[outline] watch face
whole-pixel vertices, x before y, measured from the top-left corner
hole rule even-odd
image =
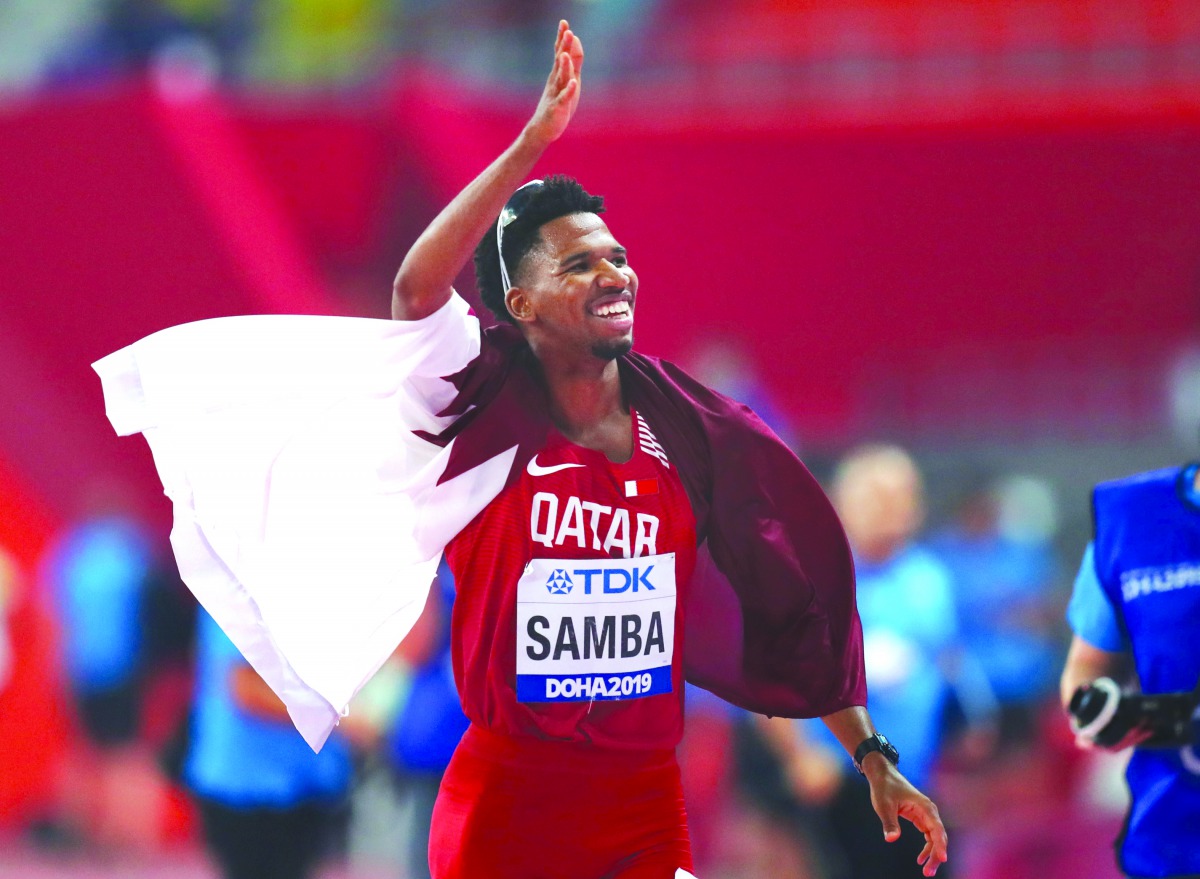
[[[883,753],[890,758],[894,764],[898,755],[897,750],[884,735],[879,735],[879,740]]]
[[[895,766],[899,763],[899,755],[897,749],[881,734],[876,733],[864,741],[856,751],[854,762],[856,768],[862,773],[861,762],[871,752],[878,751]]]

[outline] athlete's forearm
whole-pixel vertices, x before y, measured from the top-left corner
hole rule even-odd
[[[862,707],[850,707],[823,717],[822,720],[842,745],[849,755],[853,755],[858,745],[876,732],[875,728],[866,709]]]
[[[428,316],[446,303],[450,297],[454,280],[472,255],[477,244],[494,222],[510,196],[526,179],[548,144],[527,127],[514,143],[447,205],[423,232],[405,257],[393,285],[392,318],[399,320],[415,320]]]
[[[865,740],[877,732],[865,707],[850,707],[823,717],[822,720],[838,740],[849,755],[853,756],[859,745]],[[872,771],[893,771],[893,765],[878,751],[868,754],[863,761],[862,768],[868,779],[874,784],[876,774]]]

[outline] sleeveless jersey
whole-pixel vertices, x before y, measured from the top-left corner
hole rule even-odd
[[[575,445],[554,431],[517,480],[505,488],[446,548],[457,591],[452,620],[453,668],[466,714],[474,724],[497,733],[578,742],[619,749],[673,749],[683,732],[683,609],[696,555],[696,522],[683,483],[643,416],[633,411],[634,452],[628,463],[612,463],[602,452]]]
[[[1188,497],[1186,486],[1196,473],[1195,466],[1157,471],[1099,485],[1095,491],[1095,572],[1129,639],[1143,692],[1152,693],[1192,690],[1200,676],[1200,652],[1195,648],[1200,635],[1200,510]],[[1180,750],[1135,749],[1126,774],[1133,802],[1120,854],[1124,872],[1135,877],[1200,876],[1200,743]]]

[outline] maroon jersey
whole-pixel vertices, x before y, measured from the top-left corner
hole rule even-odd
[[[452,624],[452,649],[455,674],[465,712],[473,723],[496,732],[628,749],[673,748],[681,736],[683,711],[683,607],[696,556],[696,522],[684,485],[645,420],[633,411],[634,451],[628,463],[613,463],[601,452],[575,445],[554,431],[517,480],[506,487],[445,549],[457,588]]]

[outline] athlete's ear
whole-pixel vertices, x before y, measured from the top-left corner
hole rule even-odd
[[[533,303],[528,293],[520,287],[511,287],[505,295],[505,304],[509,312],[517,322],[529,322],[534,316]]]

